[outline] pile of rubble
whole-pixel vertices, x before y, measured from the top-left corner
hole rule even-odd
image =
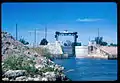
[[[42,56],[36,52],[32,50],[29,49],[29,47],[25,46],[20,42],[14,39],[10,34],[6,32],[3,32],[1,33],[2,37],[2,80],[5,81],[58,81],[56,80],[63,81],[68,81],[69,79],[65,76],[63,72],[64,68],[64,67],[61,66],[56,64],[52,61],[48,59],[47,58]],[[13,69],[9,69],[9,67],[5,67],[6,64],[8,64],[3,62],[7,59],[9,60],[8,56],[12,56],[13,55],[18,56],[22,56],[26,58],[26,61],[30,60],[34,60],[32,61],[36,64],[33,65],[37,71],[37,72],[41,72],[40,73],[36,73],[33,75],[29,75],[29,74],[26,70],[18,69],[14,69],[15,66],[14,65]],[[21,65],[24,65],[22,62]],[[9,66],[11,66],[10,64]],[[25,60],[24,61],[25,63]],[[50,70],[51,69],[53,70]],[[43,71],[44,70],[46,71]]]

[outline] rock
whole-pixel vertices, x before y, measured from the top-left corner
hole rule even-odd
[[[48,79],[44,77],[43,76],[42,81],[48,81]]]
[[[55,68],[53,67],[55,66],[51,65],[48,67]]]
[[[35,65],[34,65],[30,63],[31,65],[32,67],[32,65],[35,66],[36,69],[41,70],[41,68],[47,67],[48,69],[49,67],[55,69],[53,70],[57,70],[56,72],[58,75],[59,79],[61,79],[60,77],[60,73],[58,73],[64,69],[64,67],[60,67],[62,66],[56,64],[52,61],[48,59],[47,58],[42,56],[35,51],[33,51],[24,45],[20,42],[14,39],[11,35],[6,32],[2,32],[2,56],[3,54],[2,59],[3,63],[4,61],[7,57],[7,56],[15,54],[13,55],[18,56],[22,56],[20,55],[24,56],[24,60],[33,60],[35,63]],[[56,75],[54,71],[52,72],[46,72],[44,76],[45,76],[44,78],[43,75],[42,75],[43,73],[44,72],[39,72],[39,75],[42,73],[41,75],[43,76],[41,77],[42,76],[38,76],[36,75],[37,73],[35,75],[35,78],[33,74],[33,76],[25,77],[26,71],[24,70],[10,70],[10,69],[6,67],[7,68],[4,68],[5,74],[2,70],[2,74],[3,80],[8,80],[9,77],[10,81],[15,81],[15,79],[21,81],[19,80],[24,81],[22,80],[27,81],[50,81],[48,80],[53,81],[57,80],[56,79]],[[53,47],[52,50],[53,48],[53,51],[50,51],[54,53],[52,54],[60,54],[60,52],[57,52],[61,49],[57,47],[59,46],[58,43],[55,43],[58,45],[50,45],[49,47]],[[54,51],[54,46],[58,49],[55,49],[55,51]],[[5,64],[2,64],[2,67],[5,67],[3,65]],[[7,71],[8,70],[10,71]]]
[[[34,78],[28,77],[27,80],[30,81],[34,81]]]
[[[24,76],[26,72],[25,70],[10,70],[6,72],[5,72],[4,76],[10,78],[21,76]]]
[[[37,54],[33,55],[36,57],[39,55]]]
[[[7,78],[2,78],[3,81],[9,81],[9,79]]]
[[[36,63],[35,68],[40,69],[38,68],[42,68],[46,66],[45,65],[37,64]]]
[[[47,72],[45,74],[44,72],[44,76],[49,80],[47,81],[55,81],[56,80],[56,76],[54,72]]]
[[[17,77],[16,80],[17,81],[25,81],[26,80],[26,76],[19,76],[21,77]]]
[[[41,81],[40,78],[34,78],[34,81]]]

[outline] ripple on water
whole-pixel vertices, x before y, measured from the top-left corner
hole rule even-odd
[[[103,80],[105,81],[110,80],[116,80],[117,78],[117,60],[106,60],[100,59],[102,60],[98,59],[100,60],[96,59],[90,59],[80,58],[82,59],[74,58],[70,58],[72,59],[68,59],[55,61],[56,63],[60,64],[65,67],[65,71],[68,71],[65,73],[71,80],[78,81],[86,81],[95,80],[93,81],[98,80],[96,81]]]

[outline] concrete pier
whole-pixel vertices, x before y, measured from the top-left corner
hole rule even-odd
[[[97,47],[94,47],[93,52],[88,55],[89,57],[98,58],[112,59],[117,59],[117,47],[109,46],[101,46]]]

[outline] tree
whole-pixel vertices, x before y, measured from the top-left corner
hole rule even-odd
[[[81,46],[81,43],[77,42],[77,46]]]
[[[96,44],[102,45],[103,46],[107,46],[108,44],[108,43],[103,41],[103,37],[95,37]]]
[[[66,40],[66,42],[67,46],[71,46],[72,44],[73,43],[69,40]]]
[[[43,38],[40,43],[40,45],[47,45],[48,43],[48,41],[44,38]]]
[[[64,46],[67,46],[67,43],[64,43]]]
[[[110,46],[117,46],[117,44],[110,43]]]
[[[103,40],[102,41],[103,37],[95,37],[96,44],[100,44],[101,46],[101,44]]]
[[[30,43],[24,40],[26,39],[21,38],[23,39],[18,40],[25,45],[28,45]]]
[[[102,42],[101,45],[103,46],[107,46],[109,44],[106,42]]]

